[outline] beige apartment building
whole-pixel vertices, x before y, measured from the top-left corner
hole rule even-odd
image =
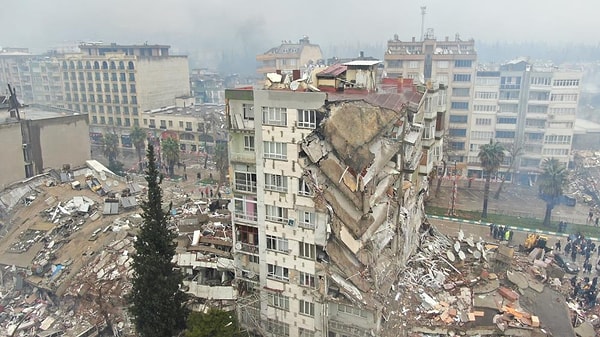
[[[472,89],[476,70],[477,54],[474,39],[462,40],[457,33],[454,40],[450,40],[447,36],[444,40],[437,40],[430,29],[421,41],[414,38],[409,41],[401,41],[397,35],[387,43],[387,49],[384,56],[384,76],[394,78],[399,77],[410,78],[423,83],[431,82],[436,85],[441,84],[448,86],[448,98],[447,103],[448,111],[445,122],[446,128],[466,128],[469,123],[472,106]],[[448,131],[448,151],[447,156],[449,161],[457,161],[461,169],[466,168],[468,139],[467,134],[456,133]]]
[[[229,136],[230,175],[233,199],[230,205],[234,234],[233,256],[238,297],[237,308],[243,326],[264,336],[338,337],[345,336],[386,336],[381,317],[385,310],[385,297],[401,267],[417,245],[418,232],[424,217],[423,199],[427,192],[429,174],[440,157],[442,131],[436,127],[437,120],[443,120],[445,111],[444,88],[418,88],[405,82],[388,82],[377,94],[367,73],[375,70],[374,64],[347,63],[344,69],[325,69],[326,81],[322,87],[318,75],[310,86],[300,80],[295,84],[275,83],[264,89],[226,89],[226,113]],[[327,92],[338,79],[354,78],[355,82],[342,91]]]
[[[263,54],[257,55],[256,59],[260,64],[257,70],[257,73],[265,75],[265,74],[280,71],[284,73],[291,73],[295,70],[305,71],[308,66],[317,64],[323,61],[323,56],[319,45],[310,43],[309,37],[305,36],[296,43],[289,41],[282,41],[281,45],[270,49]]]

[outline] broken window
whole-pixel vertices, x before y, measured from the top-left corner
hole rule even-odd
[[[366,311],[360,309],[352,306],[342,304],[338,304],[338,312],[340,312],[349,314],[367,318]]]
[[[263,125],[283,126],[287,126],[287,115],[286,108],[264,107],[262,108],[263,118]]]
[[[256,173],[252,172],[235,172],[235,189],[239,191],[253,192],[257,192],[257,186]]]
[[[273,250],[285,253],[289,253],[288,242],[288,240],[284,238],[270,235],[266,235],[267,243],[267,249]]]
[[[274,159],[287,160],[287,144],[280,142],[272,142],[267,141],[263,142],[264,146],[264,158],[269,159]]]
[[[288,190],[287,177],[280,175],[266,173],[265,176],[265,190],[270,190],[280,192],[287,192]]]
[[[243,111],[243,118],[249,120],[254,120],[254,105],[252,104],[244,104],[242,105]]]
[[[312,302],[307,301],[303,300],[300,300],[299,303],[300,305],[299,312],[302,314],[310,316],[314,316],[314,303]]]
[[[275,279],[287,282],[289,282],[289,270],[288,268],[275,265],[271,264],[268,264],[268,272],[267,276]]]
[[[299,285],[304,286],[306,286],[312,288],[316,288],[315,276],[312,274],[303,272],[299,272]]]
[[[316,128],[316,110],[298,110],[298,116],[297,127],[302,128],[308,128],[312,129]]]
[[[300,257],[307,258],[313,260],[315,259],[315,253],[316,249],[314,244],[307,243],[303,242],[299,242],[299,253]]]
[[[304,196],[311,196],[312,193],[308,184],[304,179],[300,179],[298,180],[299,184],[298,189],[298,194]]]

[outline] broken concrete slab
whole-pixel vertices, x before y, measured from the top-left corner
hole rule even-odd
[[[514,271],[507,270],[506,272],[508,280],[517,286],[522,289],[524,289],[528,287],[528,277],[523,273],[519,271]]]

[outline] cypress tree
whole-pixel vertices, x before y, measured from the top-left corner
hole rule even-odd
[[[132,290],[128,295],[129,305],[129,310],[133,317],[138,334],[142,337],[166,337],[173,336],[180,331],[185,328],[185,321],[188,313],[184,305],[187,296],[180,289],[184,275],[175,269],[175,265],[172,261],[176,248],[176,233],[168,228],[167,219],[169,214],[162,209],[162,191],[159,185],[162,179],[156,166],[156,160],[153,145],[149,143],[147,153],[148,165],[145,173],[148,186],[147,195],[147,200],[142,202],[143,222],[134,245],[136,251],[132,258],[133,262]]]

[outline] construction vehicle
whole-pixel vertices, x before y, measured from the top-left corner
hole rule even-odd
[[[535,248],[541,248],[545,250],[548,250],[546,246],[547,244],[548,238],[534,233],[530,233],[525,240],[524,245],[525,250],[529,252]]]

